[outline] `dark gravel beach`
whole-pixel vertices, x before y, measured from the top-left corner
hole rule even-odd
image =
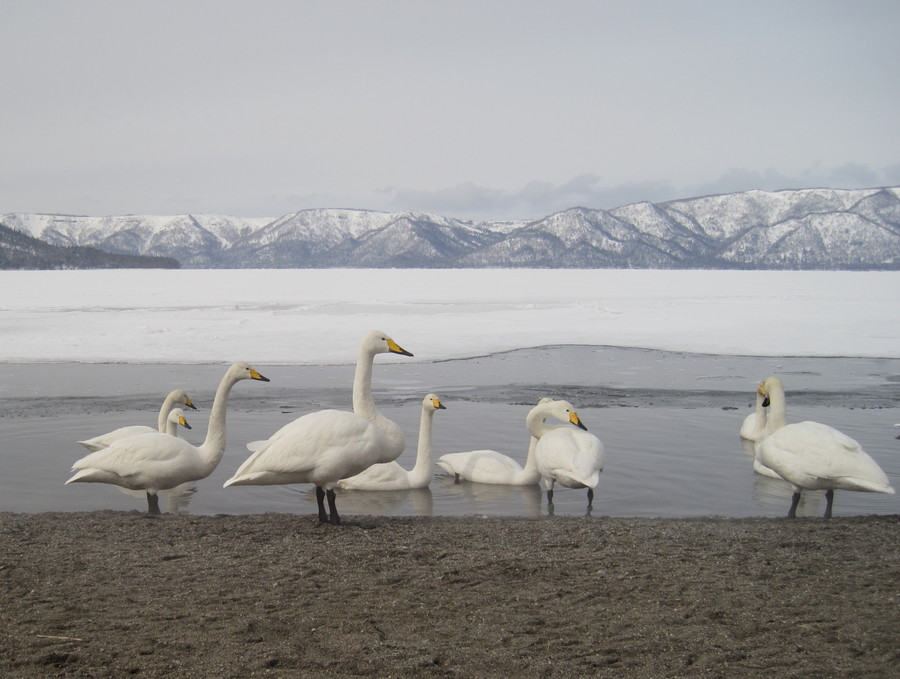
[[[277,676],[380,677],[892,677],[900,674],[900,591],[900,516],[823,519],[650,519],[545,517],[541,519],[399,518],[347,516],[345,526],[317,525],[313,517],[285,514],[147,517],[139,512],[0,514],[0,585],[2,589],[0,677],[173,677],[212,678]]]

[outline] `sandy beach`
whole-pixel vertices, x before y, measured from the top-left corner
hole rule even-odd
[[[11,677],[262,677],[267,676],[520,677],[889,677],[900,671],[898,584],[900,580],[899,516],[823,519],[649,519],[546,517],[541,519],[347,516],[345,526],[318,525],[311,515],[280,514],[148,517],[138,512],[0,514],[0,583],[3,603],[0,675]]]

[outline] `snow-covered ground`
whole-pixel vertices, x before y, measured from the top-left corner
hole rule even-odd
[[[0,362],[79,362],[206,363],[245,360],[267,364],[328,364],[353,362],[361,333],[373,328],[384,330],[423,361],[476,356],[510,349],[559,344],[613,345],[715,354],[900,357],[900,272],[684,271],[612,270],[126,270],[118,271],[0,271]]]

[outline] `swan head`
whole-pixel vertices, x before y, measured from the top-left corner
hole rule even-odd
[[[771,376],[759,383],[758,390],[758,395],[763,398],[763,407],[769,407],[772,393],[783,393],[783,384],[779,378]]]
[[[230,366],[228,373],[232,378],[237,380],[250,379],[266,382],[271,381],[262,375],[245,362],[235,362]]]
[[[547,403],[541,403],[535,408],[540,408],[542,412],[561,420],[572,424],[587,432],[587,428],[580,419],[572,404],[564,400],[558,400],[546,399]]]
[[[180,403],[184,405],[189,408],[196,410],[196,407],[188,396],[185,391],[180,389],[178,390],[174,390],[172,394],[174,397],[174,402]]]
[[[400,347],[390,336],[381,331],[373,330],[366,334],[363,339],[361,348],[372,355],[382,353],[393,353],[408,356],[413,356],[413,354]]]
[[[192,429],[185,417],[183,410],[179,408],[173,408],[166,419],[171,423],[182,426],[187,429]]]
[[[440,409],[446,409],[446,407],[441,403],[440,399],[436,394],[430,393],[424,397],[423,402],[423,409],[428,410],[434,411]]]

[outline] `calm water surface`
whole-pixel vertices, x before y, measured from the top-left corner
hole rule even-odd
[[[750,455],[736,434],[744,417],[751,412],[756,382],[773,373],[782,377],[788,391],[788,421],[819,420],[857,439],[897,486],[900,479],[900,427],[900,361],[896,359],[724,357],[602,347],[550,347],[440,363],[405,363],[379,357],[374,373],[375,398],[383,412],[405,429],[408,447],[399,461],[407,470],[414,464],[421,399],[429,390],[439,394],[448,409],[434,414],[433,455],[483,448],[499,450],[524,462],[529,439],[523,422],[530,407],[543,395],[569,399],[606,448],[606,466],[592,507],[594,516],[780,516],[786,513],[792,491],[786,483],[753,474]],[[193,429],[181,434],[194,444],[202,443],[213,393],[225,367],[216,365],[155,366],[151,365],[0,364],[0,511],[21,512],[146,509],[146,501],[101,483],[64,486],[71,463],[86,452],[75,442],[129,424],[154,424],[160,401],[171,388],[184,387],[201,410],[187,413]],[[170,502],[172,510],[198,514],[280,512],[315,513],[312,485],[221,488],[248,454],[245,443],[266,437],[287,422],[309,411],[328,407],[349,408],[353,366],[258,366],[272,383],[239,382],[229,400],[227,452],[213,474]],[[454,482],[435,467],[435,477],[428,489],[396,492],[339,491],[338,506],[342,514],[539,516],[548,513],[541,487],[510,487]],[[835,502],[835,515],[900,514],[900,496],[838,491]],[[560,488],[555,494],[556,515],[580,515],[586,513],[586,491]],[[823,493],[805,493],[800,515],[820,515],[824,508]]]

